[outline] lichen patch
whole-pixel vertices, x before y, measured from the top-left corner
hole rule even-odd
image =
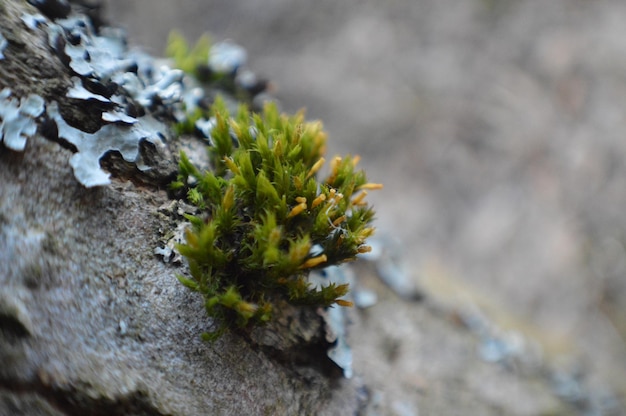
[[[37,132],[37,124],[35,120],[44,110],[44,101],[42,97],[32,94],[23,100],[13,97],[10,89],[6,88],[0,92],[0,139],[7,148],[16,151],[24,151],[27,139]]]

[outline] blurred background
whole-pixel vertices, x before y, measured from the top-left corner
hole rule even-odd
[[[330,154],[358,153],[371,181],[384,183],[385,188],[368,196],[377,208],[379,236],[397,241],[394,248],[403,254],[412,280],[430,297],[456,303],[460,297],[485,305],[495,319],[506,316],[519,327],[529,328],[548,348],[577,350],[587,366],[613,385],[626,384],[626,50],[626,2],[619,0],[343,0],[292,1],[106,0],[106,14],[110,21],[127,29],[132,43],[160,56],[163,52],[170,29],[178,29],[192,42],[207,31],[215,41],[230,39],[248,49],[248,68],[272,81],[284,111],[294,112],[304,106],[310,119],[322,119],[329,134]]]

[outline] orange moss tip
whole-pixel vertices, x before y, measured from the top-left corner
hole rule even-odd
[[[371,246],[363,245],[358,247],[357,252],[360,254],[368,253],[372,251],[372,247]]]
[[[338,172],[338,168],[342,160],[341,156],[336,156],[331,160],[330,165],[330,175],[326,182],[331,185],[335,180],[337,176]]]
[[[338,299],[334,302],[338,305],[344,307],[353,307],[354,305],[354,303],[350,301],[347,301],[342,299]]]
[[[307,172],[306,179],[307,179],[314,175],[322,167],[325,162],[325,158],[321,157],[311,168],[308,173]]]
[[[306,203],[300,203],[294,207],[289,213],[286,218],[290,218],[295,216],[307,209],[307,207]]]
[[[324,253],[322,255],[308,259],[300,266],[300,269],[312,268],[317,266],[327,261],[327,257]]]
[[[383,184],[375,183],[367,183],[358,187],[357,190],[366,190],[364,189],[373,190],[378,190],[383,188]]]
[[[342,160],[342,157],[338,156],[335,156],[330,163],[331,163],[331,171],[335,172],[336,171],[339,164]]]
[[[335,228],[336,227],[340,224],[345,221],[347,217],[346,215],[342,215],[333,221],[332,224]]]
[[[352,204],[355,205],[361,205],[364,199],[368,194],[367,191],[364,191],[361,193],[352,200]]]
[[[336,203],[337,202],[343,198],[343,194],[342,193],[338,193],[335,188],[331,188],[329,192],[329,200]]]
[[[306,203],[307,201],[306,197],[296,197],[295,199],[299,204]]]
[[[360,162],[361,158],[361,156],[357,155],[355,155],[352,160],[353,167],[356,167],[359,162]]]
[[[321,194],[318,196],[312,201],[311,208],[312,209],[316,207],[326,200],[326,196],[325,194]]]

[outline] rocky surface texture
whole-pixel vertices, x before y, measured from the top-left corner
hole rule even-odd
[[[24,153],[0,149],[0,383],[0,415],[153,414],[157,415],[260,414],[463,415],[624,415],[626,354],[624,348],[626,300],[623,236],[626,228],[620,208],[626,196],[619,184],[624,169],[623,116],[626,93],[620,85],[624,47],[619,16],[626,13],[620,2],[555,2],[539,7],[536,2],[444,1],[394,2],[317,2],[305,5],[277,0],[259,8],[258,2],[146,2],[107,1],[110,19],[128,28],[135,42],[161,53],[168,30],[178,26],[192,39],[208,29],[220,38],[231,37],[248,48],[252,67],[281,85],[277,93],[287,110],[306,105],[311,116],[325,120],[335,152],[360,154],[371,178],[387,185],[377,202],[381,239],[374,260],[353,265],[359,288],[377,293],[378,303],[367,309],[351,309],[348,338],[354,354],[353,377],[348,380],[318,363],[326,357],[296,361],[238,334],[228,334],[212,345],[198,338],[208,324],[199,298],[185,289],[174,277],[183,268],[163,263],[154,253],[171,218],[162,217],[172,204],[156,178],[139,177],[136,170],[117,169],[110,185],[85,189],[69,165],[74,150],[37,134],[29,138]],[[0,62],[0,81],[20,98],[32,93],[57,101],[72,84],[65,65],[53,56],[44,37],[26,31],[19,16],[36,11],[25,2],[3,0],[0,30],[8,42]],[[62,113],[80,124],[85,108],[68,100]],[[46,71],[29,73],[28,59],[36,59]],[[7,65],[22,69],[8,82]],[[426,297],[406,296],[417,285]],[[109,168],[123,162],[108,160]]]

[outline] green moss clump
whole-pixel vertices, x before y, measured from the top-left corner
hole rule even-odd
[[[321,288],[313,288],[306,279],[310,270],[352,260],[359,253],[368,251],[365,241],[375,230],[370,226],[375,212],[364,200],[368,189],[378,189],[381,185],[368,183],[364,171],[355,169],[359,157],[335,157],[330,163],[329,175],[322,181],[317,180],[318,172],[324,163],[326,137],[320,122],[304,122],[303,113],[291,116],[280,114],[274,104],[267,104],[261,114],[252,114],[242,105],[234,117],[230,116],[223,101],[218,98],[210,110],[216,124],[211,133],[213,144],[208,150],[214,171],[201,172],[181,153],[180,172],[172,187],[186,192],[187,199],[198,207],[201,214],[187,217],[193,225],[186,234],[186,242],[177,248],[188,260],[192,278],[178,277],[184,285],[204,296],[206,308],[210,316],[217,318],[218,329],[207,337],[214,338],[229,328],[264,322],[271,318],[273,302],[281,299],[296,304],[324,306],[350,304],[340,298],[348,292],[348,286],[331,284]]]
[[[193,47],[190,47],[185,38],[179,31],[171,31],[168,38],[165,52],[166,56],[172,59],[175,67],[195,76],[199,80],[203,74],[201,68],[207,64],[211,45],[210,37],[206,34],[201,36]]]

